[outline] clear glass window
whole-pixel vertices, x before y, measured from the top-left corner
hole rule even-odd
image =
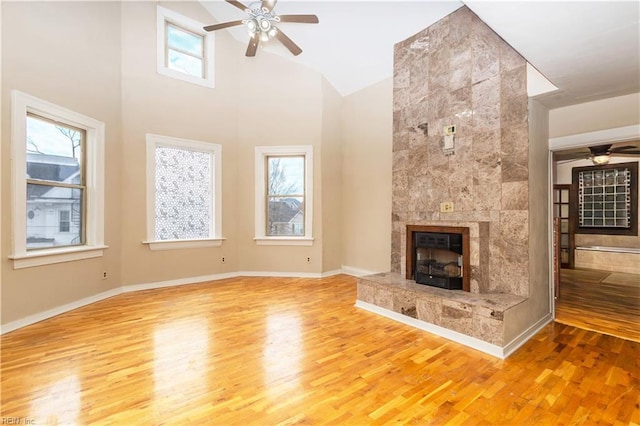
[[[26,237],[26,249],[31,250],[59,246],[68,246],[81,245],[85,243],[84,203],[85,197],[84,154],[86,135],[84,130],[52,121],[34,114],[28,114],[26,120],[26,183],[27,187],[26,208],[27,212]]]
[[[305,185],[305,156],[266,156],[267,186],[267,211],[266,236],[305,236],[305,195],[304,191]]]
[[[203,78],[205,77],[205,67],[204,54],[205,40],[203,36],[192,32],[166,21],[165,23],[166,45],[165,67],[193,76]]]

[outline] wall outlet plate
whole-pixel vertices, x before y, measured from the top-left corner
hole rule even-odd
[[[445,213],[450,213],[454,212],[454,206],[453,202],[444,202],[440,203],[440,212]]]

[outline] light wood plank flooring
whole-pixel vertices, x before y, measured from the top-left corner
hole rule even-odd
[[[561,269],[560,292],[556,304],[555,316],[557,322],[599,332],[640,342],[640,275],[584,269]]]
[[[1,416],[25,418],[38,424],[112,424],[125,425],[194,423],[211,425],[374,424],[554,425],[559,424],[640,424],[640,364],[638,343],[552,322],[507,360],[500,360],[430,334],[353,307],[357,293],[354,278],[342,275],[323,279],[263,278],[236,279],[124,294],[58,316],[2,336],[1,379]]]

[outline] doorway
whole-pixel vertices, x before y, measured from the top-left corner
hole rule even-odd
[[[552,297],[552,313],[555,321],[585,329],[616,336],[640,342],[640,333],[637,329],[637,325],[640,320],[640,275],[580,268],[576,269],[575,249],[577,245],[609,245],[595,238],[575,234],[570,216],[570,206],[577,194],[571,188],[570,170],[574,167],[591,166],[591,161],[588,156],[590,146],[625,141],[630,144],[637,144],[640,139],[640,126],[628,126],[628,127],[551,139],[549,143],[550,188],[549,212],[550,224],[557,223],[554,234],[554,226],[550,226],[550,242],[556,237],[558,262],[551,260],[552,277],[558,277],[558,289],[554,289],[554,280],[550,279],[550,293]],[[637,158],[625,158],[624,161],[633,161]],[[583,152],[583,157],[576,157],[578,152]]]

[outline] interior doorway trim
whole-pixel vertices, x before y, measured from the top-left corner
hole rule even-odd
[[[548,164],[549,175],[548,188],[548,225],[549,233],[548,237],[549,247],[549,253],[552,253],[553,247],[553,190],[555,175],[553,156],[554,152],[563,150],[613,142],[621,142],[640,139],[640,124],[626,126],[589,132],[559,137],[550,138],[548,142],[549,147]],[[555,319],[555,304],[553,282],[553,257],[549,256],[549,272],[550,270],[549,285],[550,304],[553,319]]]

